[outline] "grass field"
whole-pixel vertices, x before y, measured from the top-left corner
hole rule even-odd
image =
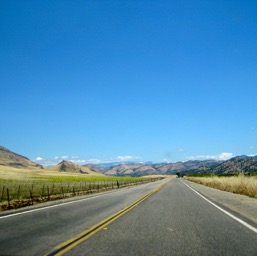
[[[229,192],[246,195],[250,197],[257,198],[257,178],[256,176],[248,177],[250,176],[238,175],[240,176],[224,177],[215,176],[205,177],[190,177],[186,176],[185,178],[188,180],[207,186]]]
[[[162,178],[160,177],[120,177],[97,175],[91,175],[76,173],[58,172],[50,171],[46,169],[38,170],[27,170],[0,166],[0,202],[1,210],[5,210],[13,208],[17,208],[37,203],[69,197],[81,195],[113,189],[150,182]]]

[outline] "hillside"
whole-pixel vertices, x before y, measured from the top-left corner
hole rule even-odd
[[[22,169],[43,169],[43,166],[33,162],[27,158],[23,156],[13,152],[1,146],[0,147],[0,165],[5,166],[17,168]]]
[[[237,174],[247,172],[257,172],[257,161],[256,156],[252,157],[242,156],[238,156],[224,162],[211,170],[210,172],[216,174]]]
[[[93,171],[90,169],[86,167],[75,164],[69,161],[63,161],[58,164],[54,166],[46,168],[46,170],[57,172],[65,172],[78,173],[90,175],[99,176],[103,176],[103,174]]]
[[[104,174],[108,175],[127,176],[142,176],[155,174],[159,174],[158,170],[149,165],[143,164],[133,164],[127,165],[121,164],[123,165],[114,166],[109,168],[104,171]]]
[[[216,166],[222,163],[222,161],[210,160],[206,160],[202,161],[198,160],[193,160],[195,161],[189,160],[191,161],[181,162],[172,163],[164,164],[151,165],[156,169],[162,174],[174,174],[177,172],[181,171],[186,173],[190,173],[193,172],[199,168],[211,168]]]
[[[34,162],[23,156],[13,152],[1,146],[0,147],[0,166],[2,170],[10,167],[13,172],[15,169],[24,170],[43,170],[48,172],[67,173],[94,175],[134,176],[158,175],[175,174],[178,172],[184,172],[185,174],[196,173],[230,174],[236,174],[244,172],[257,172],[257,156],[253,156],[251,157],[243,155],[232,158],[226,161],[206,160],[202,161],[196,160],[192,161],[169,163],[155,164],[150,162],[148,163],[136,163],[126,162],[117,165],[117,163],[113,164],[101,165],[88,164],[81,166],[68,161],[64,161],[54,166],[46,168]]]
[[[186,173],[190,173],[195,172],[198,168],[209,169],[218,165],[223,161],[207,160],[205,161],[196,161],[178,162],[174,163],[152,164],[137,163],[131,164],[124,164],[116,165],[105,168],[97,167],[97,165],[90,165],[91,167],[106,175],[125,176],[137,176],[154,175],[158,175],[175,174],[182,171]]]
[[[104,173],[105,172],[105,168],[102,168],[101,166],[94,164],[86,164],[81,166],[84,167],[88,168],[92,171],[99,173]]]

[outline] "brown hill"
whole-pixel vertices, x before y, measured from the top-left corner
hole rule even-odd
[[[90,175],[99,176],[103,176],[103,174],[93,171],[90,169],[86,167],[75,164],[69,161],[63,161],[58,164],[54,166],[47,168],[47,170],[50,170],[60,172],[69,172],[85,174]]]
[[[248,172],[257,172],[257,161],[256,157],[238,156],[224,162],[211,170],[211,173],[218,174],[236,174]]]
[[[198,168],[202,168],[202,170],[209,170],[214,167],[220,164],[222,161],[209,160],[201,161],[196,160],[194,161],[178,162],[174,163],[152,164],[136,163],[115,165],[105,168],[97,167],[97,165],[91,166],[96,170],[107,175],[124,176],[137,176],[154,175],[158,175],[175,174],[178,172],[190,173],[197,172]],[[89,165],[85,165],[90,168]]]
[[[5,166],[17,168],[22,169],[43,169],[43,166],[33,162],[27,158],[21,155],[15,153],[1,146],[0,147],[0,165]]]
[[[81,166],[86,167],[95,172],[102,173],[106,172],[105,171],[105,169],[100,166],[96,164],[86,164]]]
[[[124,164],[113,166],[107,169],[105,169],[104,174],[108,175],[127,176],[141,176],[153,174],[159,174],[157,170],[151,166],[146,164],[142,164],[138,163],[139,164]]]
[[[194,170],[203,169],[210,169],[222,163],[222,161],[210,160],[202,160],[204,161],[197,160],[193,160],[195,161],[189,160],[191,161],[181,162],[170,163],[160,164],[156,164],[151,166],[156,169],[162,174],[174,174],[177,172],[181,172],[190,173],[196,171]]]

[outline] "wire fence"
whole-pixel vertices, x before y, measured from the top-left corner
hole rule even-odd
[[[61,199],[93,193],[96,193],[114,189],[118,189],[124,187],[137,185],[151,182],[161,179],[159,178],[147,178],[149,179],[130,180],[126,181],[122,180],[110,181],[101,181],[79,182],[52,183],[29,183],[27,182],[23,184],[8,184],[0,185],[0,201],[1,211],[19,208],[44,202],[49,201]]]

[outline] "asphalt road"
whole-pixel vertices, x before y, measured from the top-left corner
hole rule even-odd
[[[181,179],[174,179],[145,200],[87,239],[68,251],[65,255],[136,255],[198,255],[248,255],[257,255],[257,233],[256,233],[222,212],[193,191],[183,183]],[[0,219],[0,255],[43,255],[50,252],[57,246],[65,241],[70,239],[145,195],[165,181],[138,186],[133,188],[120,190],[116,192],[89,199],[25,214]]]
[[[257,256],[257,234],[225,214],[194,192],[183,183],[181,179],[174,179],[159,191],[148,198],[136,207],[116,220],[106,227],[69,251],[64,255],[145,255],[149,256],[166,255],[229,255],[234,256],[238,255]]]
[[[0,216],[0,255],[43,255],[50,252],[54,248],[67,240],[72,238],[127,206],[145,195],[155,188],[167,181],[162,180],[156,182],[140,185],[134,187],[122,189],[102,194],[95,194],[79,201],[69,202],[65,204],[60,204],[55,207],[50,206],[42,208],[37,211],[27,212],[17,215],[9,215],[8,217]]]

